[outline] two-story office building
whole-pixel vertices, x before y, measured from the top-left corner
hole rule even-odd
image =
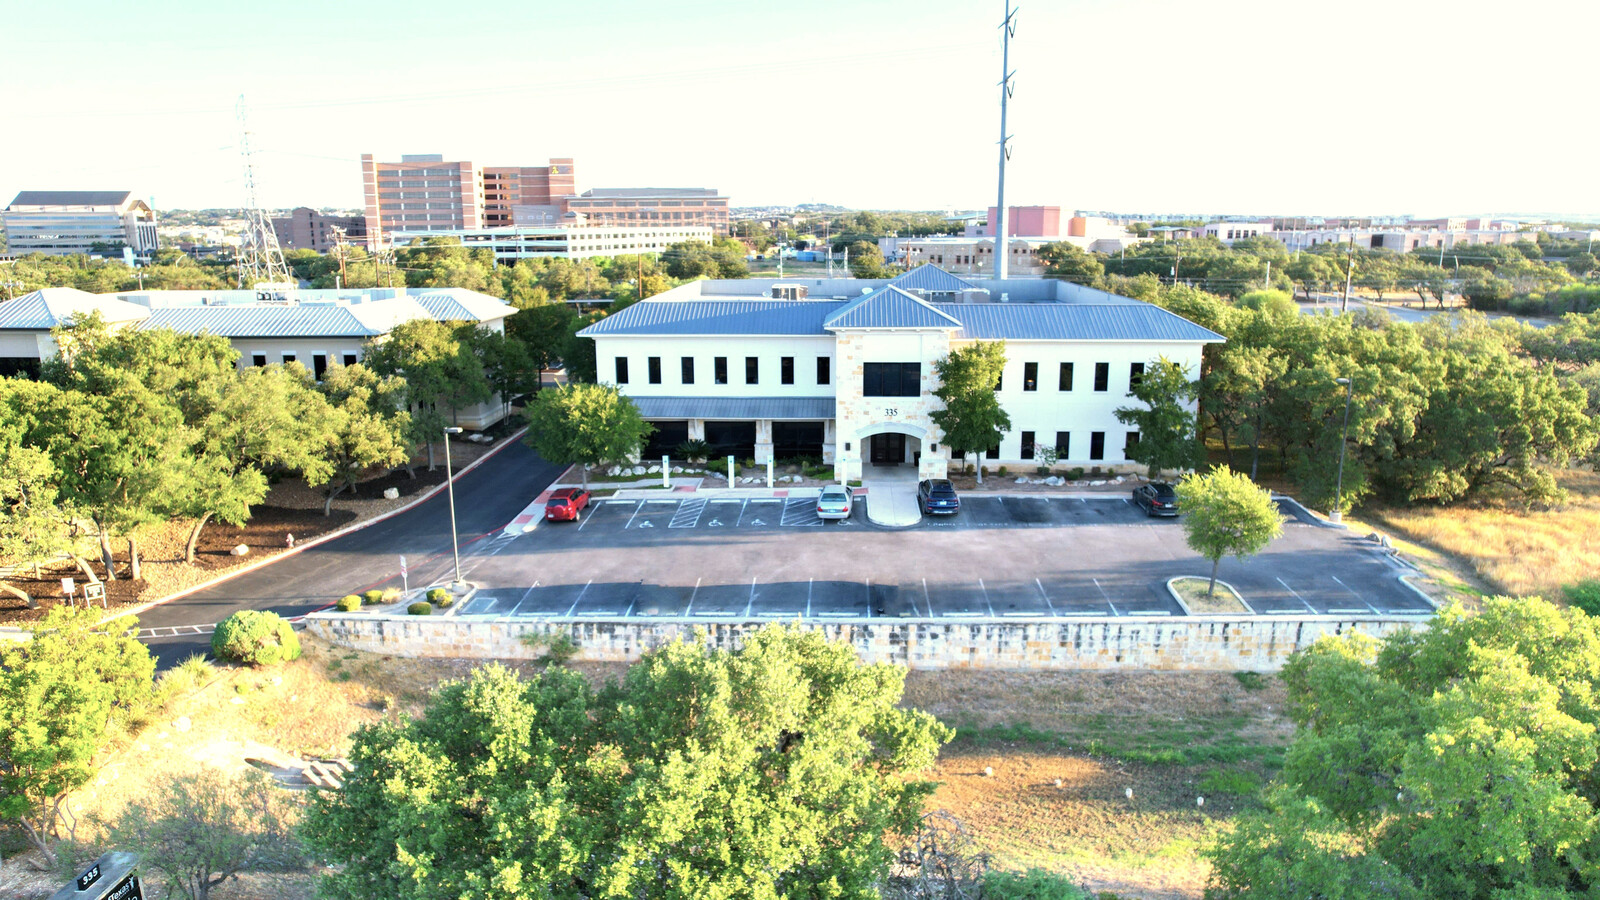
[[[1150,362],[1165,356],[1198,376],[1202,349],[1223,337],[1158,307],[1059,280],[964,280],[933,266],[921,266],[893,280],[817,279],[695,281],[629,307],[579,332],[595,340],[599,379],[619,385],[657,430],[644,455],[656,457],[688,439],[706,440],[718,453],[758,459],[819,454],[844,478],[861,477],[865,466],[914,466],[922,478],[945,476],[952,457],[929,413],[941,408],[935,364],[952,350],[979,341],[1005,340],[1008,360],[997,390],[1014,428],[985,453],[984,465],[1034,465],[1038,445],[1055,447],[1062,465],[1115,467],[1127,464],[1125,450],[1138,436],[1115,419],[1114,409],[1132,404],[1128,392]]]

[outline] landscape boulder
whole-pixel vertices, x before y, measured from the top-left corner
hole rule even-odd
[[[392,487],[384,489],[383,493],[383,497],[388,500],[394,500],[399,498],[399,493],[398,488]]]
[[[243,557],[249,553],[249,546],[240,543],[230,550],[230,555],[238,557]]]

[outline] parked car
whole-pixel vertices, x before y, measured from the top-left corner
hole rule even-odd
[[[1135,504],[1143,508],[1149,516],[1179,516],[1178,499],[1172,485],[1164,482],[1152,482],[1136,488],[1132,492],[1132,499]]]
[[[942,479],[920,481],[918,487],[918,505],[922,515],[937,514],[954,514],[960,511],[960,500],[951,482]]]
[[[577,521],[582,510],[589,504],[591,496],[589,491],[577,488],[565,488],[554,491],[546,501],[544,517],[547,521]]]
[[[853,503],[852,491],[842,485],[830,484],[822,489],[817,501],[816,510],[818,518],[826,520],[831,519],[837,520],[848,519],[852,513]]]

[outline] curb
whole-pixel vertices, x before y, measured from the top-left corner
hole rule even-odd
[[[1429,605],[1430,608],[1437,612],[1440,608],[1439,603],[1420,588],[1411,583],[1410,579],[1414,577],[1424,577],[1419,574],[1415,575],[1409,574],[1403,574],[1396,576],[1400,583],[1414,592]]]
[[[1275,501],[1283,501],[1292,504],[1303,512],[1319,527],[1349,531],[1349,526],[1342,523],[1335,523],[1328,520],[1323,516],[1309,509],[1292,496],[1272,492],[1271,499]]]
[[[1198,618],[1235,615],[1240,613],[1194,613],[1173,586],[1173,582],[1181,578],[1202,578],[1209,581],[1209,576],[1180,575],[1169,578],[1165,583],[1167,590],[1183,610],[1186,616]],[[1218,579],[1216,585],[1224,587],[1247,609],[1247,615],[1259,615],[1256,611],[1231,584]]]
[[[287,548],[282,552],[161,598],[118,612],[101,620],[102,624],[126,616],[134,616],[162,604],[217,585],[239,576],[295,555],[303,551],[374,525],[405,512],[429,500],[448,487],[448,479],[401,506],[367,520],[356,523],[303,542],[298,542],[294,548]],[[501,440],[499,444],[481,457],[454,473],[454,478],[459,479],[522,437],[528,429],[524,426]]]

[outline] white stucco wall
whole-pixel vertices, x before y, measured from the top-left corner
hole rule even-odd
[[[605,336],[595,338],[597,374],[599,381],[617,383],[615,358],[628,358],[629,380],[621,386],[627,395],[639,397],[706,396],[749,397],[833,397],[839,368],[834,361],[834,341],[831,335],[781,337],[740,336],[726,337],[627,337]],[[745,384],[745,359],[750,356],[759,358],[759,383]],[[794,356],[794,385],[781,384],[781,357]],[[829,384],[817,385],[817,359],[820,355],[830,358]],[[681,357],[694,357],[694,383],[686,386],[681,379]],[[649,384],[648,358],[661,357],[662,384]],[[727,357],[728,383],[715,383],[714,358]]]

